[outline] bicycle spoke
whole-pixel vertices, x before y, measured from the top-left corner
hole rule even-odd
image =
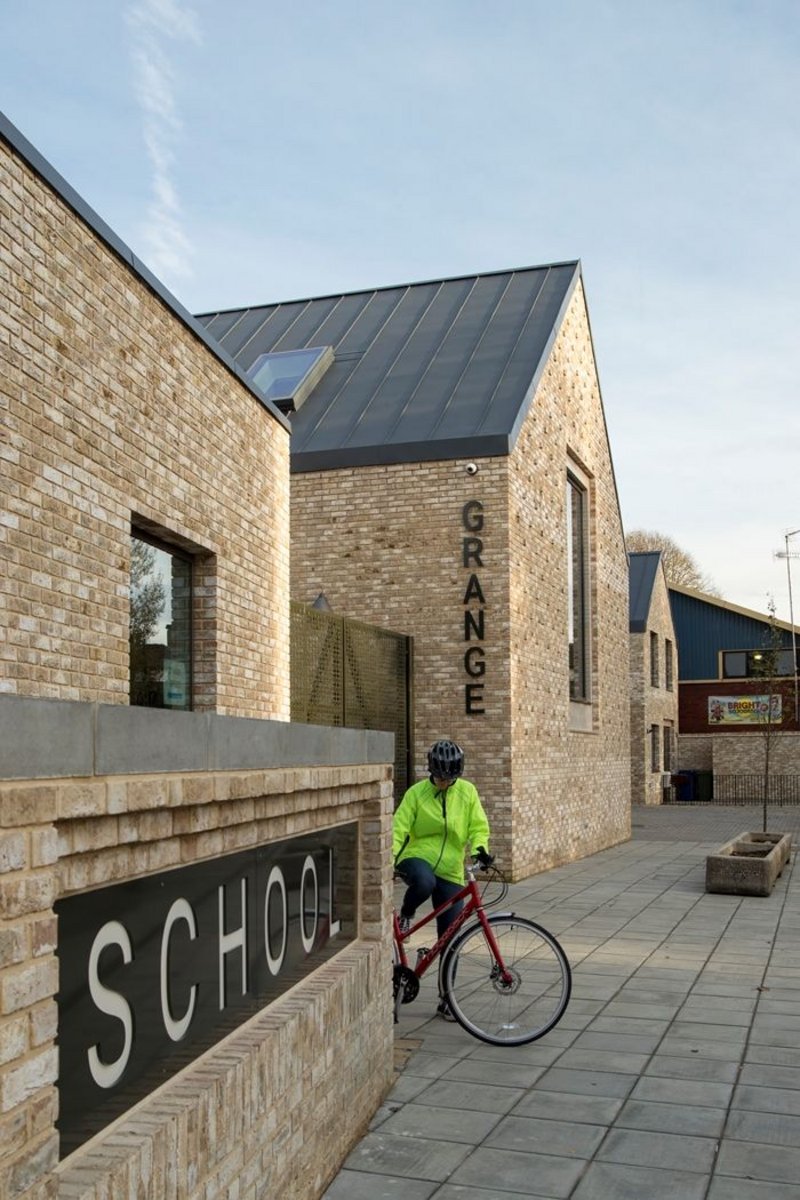
[[[556,939],[545,930],[524,918],[497,915],[489,919],[507,974],[504,979],[480,924],[472,925],[455,940],[444,965],[444,981],[450,1004],[458,1021],[473,1035],[493,1044],[522,1044],[536,1040],[550,1030],[562,1016],[569,999],[571,978],[568,962]]]

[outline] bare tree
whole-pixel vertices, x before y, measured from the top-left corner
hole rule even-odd
[[[661,551],[667,583],[700,591],[713,595],[719,595],[718,590],[710,577],[703,572],[692,555],[683,549],[670,537],[655,531],[636,529],[625,534],[627,552]]]

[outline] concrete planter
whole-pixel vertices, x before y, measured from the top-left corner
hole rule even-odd
[[[759,896],[769,896],[790,855],[792,835],[755,832],[743,832],[706,859],[706,892]]]

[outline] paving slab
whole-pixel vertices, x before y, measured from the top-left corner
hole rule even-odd
[[[796,1185],[750,1180],[737,1180],[730,1177],[714,1177],[706,1200],[800,1200],[800,1185]]]
[[[654,1076],[663,1078],[695,1080],[731,1084],[735,1083],[739,1073],[739,1063],[723,1062],[692,1057],[682,1058],[659,1053],[651,1057],[643,1076]]]
[[[487,1189],[455,1184],[445,1184],[435,1192],[435,1200],[498,1200],[498,1193],[496,1188]],[[501,1196],[501,1200],[530,1200],[530,1193],[525,1194],[511,1191],[504,1189]]]
[[[726,1121],[726,1110],[721,1108],[657,1102],[632,1099],[625,1103],[615,1120],[615,1127],[633,1129],[658,1133],[686,1134],[692,1136],[716,1138],[721,1134]]]
[[[707,1177],[701,1174],[677,1170],[662,1170],[625,1164],[592,1162],[570,1200],[704,1200],[707,1184]]]
[[[625,1016],[608,1015],[608,1009],[605,1014],[596,1018],[589,1028],[588,1033],[605,1033],[620,1034],[626,1036],[644,1036],[653,1035],[659,1039],[666,1031],[669,1024],[668,1020]]]
[[[485,1083],[490,1082],[497,1076],[501,1077],[503,1085],[529,1089],[545,1071],[547,1065],[543,1064],[538,1066],[513,1063],[506,1063],[501,1066],[486,1060],[467,1060],[459,1063],[446,1073],[443,1079],[466,1082]]]
[[[439,1195],[437,1183],[383,1175],[343,1169],[325,1193],[326,1200],[428,1200],[435,1194]]]
[[[797,1069],[793,1067],[784,1067],[780,1065],[745,1062],[740,1073],[740,1083],[758,1086],[775,1087],[784,1087],[795,1091],[800,1083]]]
[[[432,1138],[421,1138],[392,1135],[381,1132],[374,1132],[366,1135],[345,1161],[345,1169],[354,1172],[365,1171],[371,1174],[389,1175],[401,1179],[416,1179],[434,1181],[444,1181],[473,1150],[469,1145]]]
[[[511,1115],[545,1118],[551,1120],[568,1120],[574,1123],[600,1124],[609,1127],[623,1106],[623,1100],[606,1097],[581,1095],[573,1093],[561,1093],[542,1090],[535,1088],[526,1093],[512,1111]]]
[[[743,1141],[796,1148],[800,1145],[800,1116],[783,1113],[738,1110],[731,1112],[726,1129],[726,1137]]]
[[[557,1067],[546,1072],[537,1083],[544,1089],[559,1092],[574,1092],[582,1096],[601,1096],[609,1098],[621,1098],[627,1096],[636,1082],[636,1075],[586,1070],[569,1069]]]
[[[765,1065],[773,1064],[777,1066],[793,1068],[800,1068],[800,1048],[770,1046],[757,1043],[747,1045],[744,1056],[744,1062]]]
[[[463,1142],[473,1146],[485,1140],[500,1120],[499,1114],[453,1108],[434,1107],[419,1103],[407,1103],[381,1124],[381,1133],[398,1136],[441,1140],[447,1142]]]
[[[710,1174],[717,1148],[715,1139],[687,1135],[681,1136],[665,1133],[615,1128],[608,1135],[597,1154],[598,1160],[652,1167],[670,1171],[678,1163],[682,1170]]]
[[[728,1039],[716,1036],[710,1037],[706,1035],[689,1038],[678,1032],[670,1030],[661,1042],[660,1049],[663,1054],[678,1057],[693,1057],[712,1059],[729,1062],[738,1062],[743,1054],[746,1035],[744,1031],[738,1031]]]
[[[526,1196],[550,1197],[554,1200],[567,1200],[586,1167],[587,1162],[576,1158],[534,1153],[522,1153],[507,1149],[500,1150],[482,1146],[452,1174],[452,1182],[495,1190],[496,1196],[502,1196],[505,1190],[515,1190]]]
[[[501,1114],[510,1110],[524,1094],[524,1088],[498,1086],[491,1084],[478,1084],[441,1080],[432,1084],[418,1096],[417,1102],[429,1105],[451,1108],[457,1111],[475,1111]]]
[[[715,1172],[721,1176],[734,1176],[750,1180],[772,1181],[796,1184],[800,1176],[800,1149],[789,1148],[765,1143],[724,1139],[720,1149]]]
[[[585,1159],[589,1159],[597,1150],[606,1134],[606,1128],[602,1126],[550,1119],[526,1117],[512,1115],[502,1119],[486,1139],[486,1146]]]
[[[402,1007],[395,1043],[404,1048],[393,1088],[324,1196],[329,1200],[686,1200],[800,1200],[800,876],[792,857],[769,898],[706,894],[705,857],[745,828],[761,828],[761,808],[694,804],[634,810],[632,841],[512,885],[509,906],[555,931],[573,961],[574,996],[561,1023],[545,1038],[522,1048],[490,1046],[435,1018],[436,979],[426,977],[416,1003]],[[800,842],[799,806],[770,812],[771,828],[786,829]]]
[[[649,1057],[649,1053],[624,1053],[620,1051],[579,1048],[573,1046],[562,1054],[558,1063],[565,1068],[586,1071],[611,1073],[638,1076],[645,1067]]]
[[[731,1109],[742,1109],[751,1111],[784,1113],[800,1117],[800,1090],[796,1091],[785,1089],[741,1085],[735,1089],[731,1105]]]

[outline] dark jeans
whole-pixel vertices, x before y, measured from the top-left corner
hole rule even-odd
[[[401,915],[411,917],[420,905],[430,898],[434,908],[459,892],[463,885],[443,879],[435,875],[431,866],[422,859],[406,858],[397,865],[396,870],[408,886],[401,907]],[[459,901],[437,917],[437,935],[440,937],[458,915],[463,906],[463,901]]]

